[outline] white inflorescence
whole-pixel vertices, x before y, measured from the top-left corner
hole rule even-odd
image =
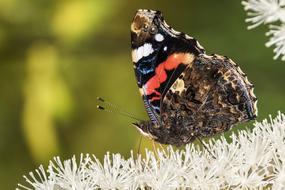
[[[269,122],[265,120],[259,123],[254,123],[255,127],[251,130],[244,130],[232,135],[229,143],[223,136],[217,140],[210,140],[207,145],[211,153],[196,146],[192,144],[187,145],[184,150],[175,150],[170,146],[164,150],[146,151],[146,157],[136,156],[132,154],[130,158],[126,159],[119,154],[106,154],[102,163],[93,155],[81,155],[78,162],[74,156],[71,160],[61,161],[59,157],[55,157],[50,163],[46,171],[42,166],[34,172],[30,172],[28,177],[24,176],[27,183],[26,185],[19,184],[17,189],[35,190],[84,190],[107,189],[152,189],[156,190],[187,189],[213,190],[226,189],[273,189],[277,190],[285,189],[285,115],[280,113],[275,119],[270,118]]]
[[[274,59],[276,59],[280,56],[283,61],[285,61],[285,42],[284,37],[285,31],[284,27],[285,23],[285,0],[245,0],[241,2],[244,6],[245,11],[247,11],[249,18],[246,19],[246,22],[252,23],[251,24],[248,28],[248,29],[252,29],[262,24],[270,24],[278,22],[282,23],[281,26],[269,26],[269,31],[266,35],[271,36],[270,40],[266,44],[267,48],[268,47],[275,45],[274,52],[275,54]]]

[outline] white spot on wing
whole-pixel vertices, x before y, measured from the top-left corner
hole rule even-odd
[[[190,36],[186,34],[185,33],[185,38],[188,39],[192,39],[194,38]],[[198,43],[198,42],[197,41],[197,43]]]
[[[204,49],[202,45],[197,41],[197,44],[198,48],[203,49]]]
[[[175,92],[178,91],[179,93],[180,95],[185,88],[185,85],[183,80],[181,79],[177,79],[173,84],[171,87],[171,90]]]
[[[149,56],[154,51],[151,44],[148,43],[144,44],[145,45],[139,47],[139,48],[132,50],[132,59],[134,63],[137,63],[141,58]]]
[[[155,35],[155,40],[159,42],[160,42],[164,40],[164,36],[163,35],[158,33],[158,34]]]
[[[180,35],[182,33],[178,31],[177,31],[172,28],[171,31],[172,33],[176,35]]]

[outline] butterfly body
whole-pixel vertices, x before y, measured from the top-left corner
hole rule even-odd
[[[228,130],[237,123],[252,120],[257,116],[256,99],[253,93],[253,85],[248,81],[246,76],[241,70],[233,61],[226,57],[215,55],[210,56],[206,54],[204,48],[193,38],[183,33],[175,31],[167,25],[159,11],[143,10],[139,10],[135,16],[131,26],[132,48],[132,57],[138,86],[144,102],[150,121],[143,121],[134,125],[145,135],[163,144],[170,144],[180,146],[191,142],[198,137],[208,137]]]

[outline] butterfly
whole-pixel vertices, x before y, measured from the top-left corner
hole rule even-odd
[[[138,87],[150,120],[133,123],[137,128],[144,135],[160,143],[179,146],[187,144],[200,137],[209,137],[226,131],[232,128],[235,124],[254,120],[257,116],[257,99],[253,91],[253,86],[248,80],[246,75],[237,64],[227,57],[214,54],[212,55],[207,55],[204,49],[196,39],[184,33],[176,31],[166,23],[160,11],[146,10],[141,9],[136,12],[131,25],[131,38],[132,60]]]

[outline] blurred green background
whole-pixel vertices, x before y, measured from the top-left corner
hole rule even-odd
[[[131,120],[127,118],[100,112],[96,108],[96,96],[102,96],[141,118],[147,118],[136,84],[130,54],[130,23],[136,10],[140,8],[158,9],[162,11],[168,23],[177,30],[185,32],[197,38],[206,49],[209,54],[216,53],[229,56],[240,65],[255,85],[255,91],[258,97],[259,121],[271,114],[276,115],[278,110],[285,111],[285,103],[284,99],[285,91],[285,64],[278,60],[274,62],[272,49],[265,48],[264,43],[268,40],[265,34],[267,28],[263,26],[251,31],[247,30],[245,20],[246,16],[240,1],[218,0],[219,1],[207,0],[198,1],[192,0],[169,1],[161,0],[120,0],[0,0],[0,182],[0,189],[15,189],[17,182],[23,182],[22,175],[34,170],[40,163],[47,165],[49,159],[56,155],[60,155],[64,159],[70,158],[73,154],[77,155],[81,153],[93,153],[101,159],[106,151],[117,152],[129,157],[131,148],[136,151],[139,143],[140,135],[130,124]],[[142,149],[152,144],[146,139],[142,140]],[[250,124],[246,124],[235,129],[239,129]]]

